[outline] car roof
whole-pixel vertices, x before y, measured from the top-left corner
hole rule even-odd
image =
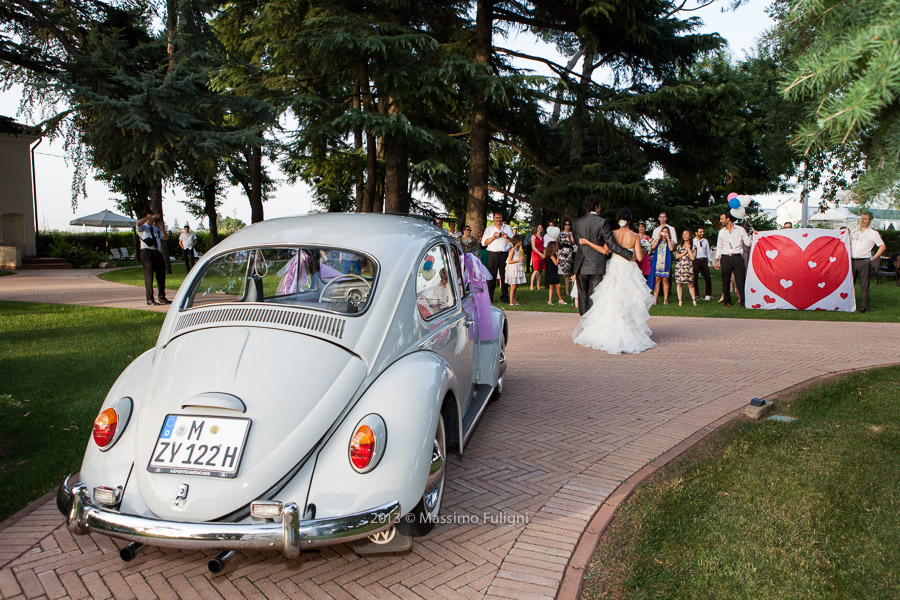
[[[418,216],[368,213],[323,213],[317,214],[277,218],[261,222],[235,232],[216,246],[215,252],[260,244],[311,244],[362,251],[373,256],[385,266],[394,262],[393,258],[398,256],[411,245],[422,247],[438,236],[449,233]]]

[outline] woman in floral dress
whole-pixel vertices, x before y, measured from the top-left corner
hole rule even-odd
[[[677,287],[678,304],[682,307],[682,284],[687,285],[693,301],[693,305],[697,306],[696,296],[696,292],[693,285],[693,261],[695,257],[695,253],[693,248],[690,230],[684,230],[682,234],[682,241],[675,251],[676,264],[675,269],[675,280]]]
[[[559,260],[558,271],[561,278],[565,279],[565,294],[569,295],[570,278],[574,271],[574,258],[575,246],[574,237],[571,220],[566,219],[563,224],[563,231],[561,231],[557,240],[559,247]]]

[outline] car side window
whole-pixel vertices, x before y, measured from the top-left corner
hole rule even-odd
[[[417,307],[422,317],[428,319],[456,305],[458,293],[456,290],[452,270],[444,244],[436,244],[426,252],[419,265],[416,276],[416,297]]]

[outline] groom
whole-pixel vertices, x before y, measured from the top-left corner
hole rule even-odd
[[[615,239],[607,220],[599,216],[600,206],[600,198],[595,195],[590,195],[585,198],[584,204],[587,214],[574,222],[573,228],[576,245],[584,238],[600,246],[606,245],[606,253],[601,253],[586,245],[579,245],[574,260],[574,270],[577,277],[578,299],[579,314],[583,316],[591,307],[592,303],[591,296],[597,286],[602,280],[606,271],[606,264],[609,252],[614,252],[631,261],[633,252],[620,246]]]

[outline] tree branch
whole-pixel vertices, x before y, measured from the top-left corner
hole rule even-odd
[[[558,207],[554,207],[528,199],[513,193],[507,190],[490,185],[488,185],[488,190],[493,192],[502,194],[520,202],[545,209],[551,212],[558,213],[571,219],[575,219],[575,216],[566,212],[561,211]]]

